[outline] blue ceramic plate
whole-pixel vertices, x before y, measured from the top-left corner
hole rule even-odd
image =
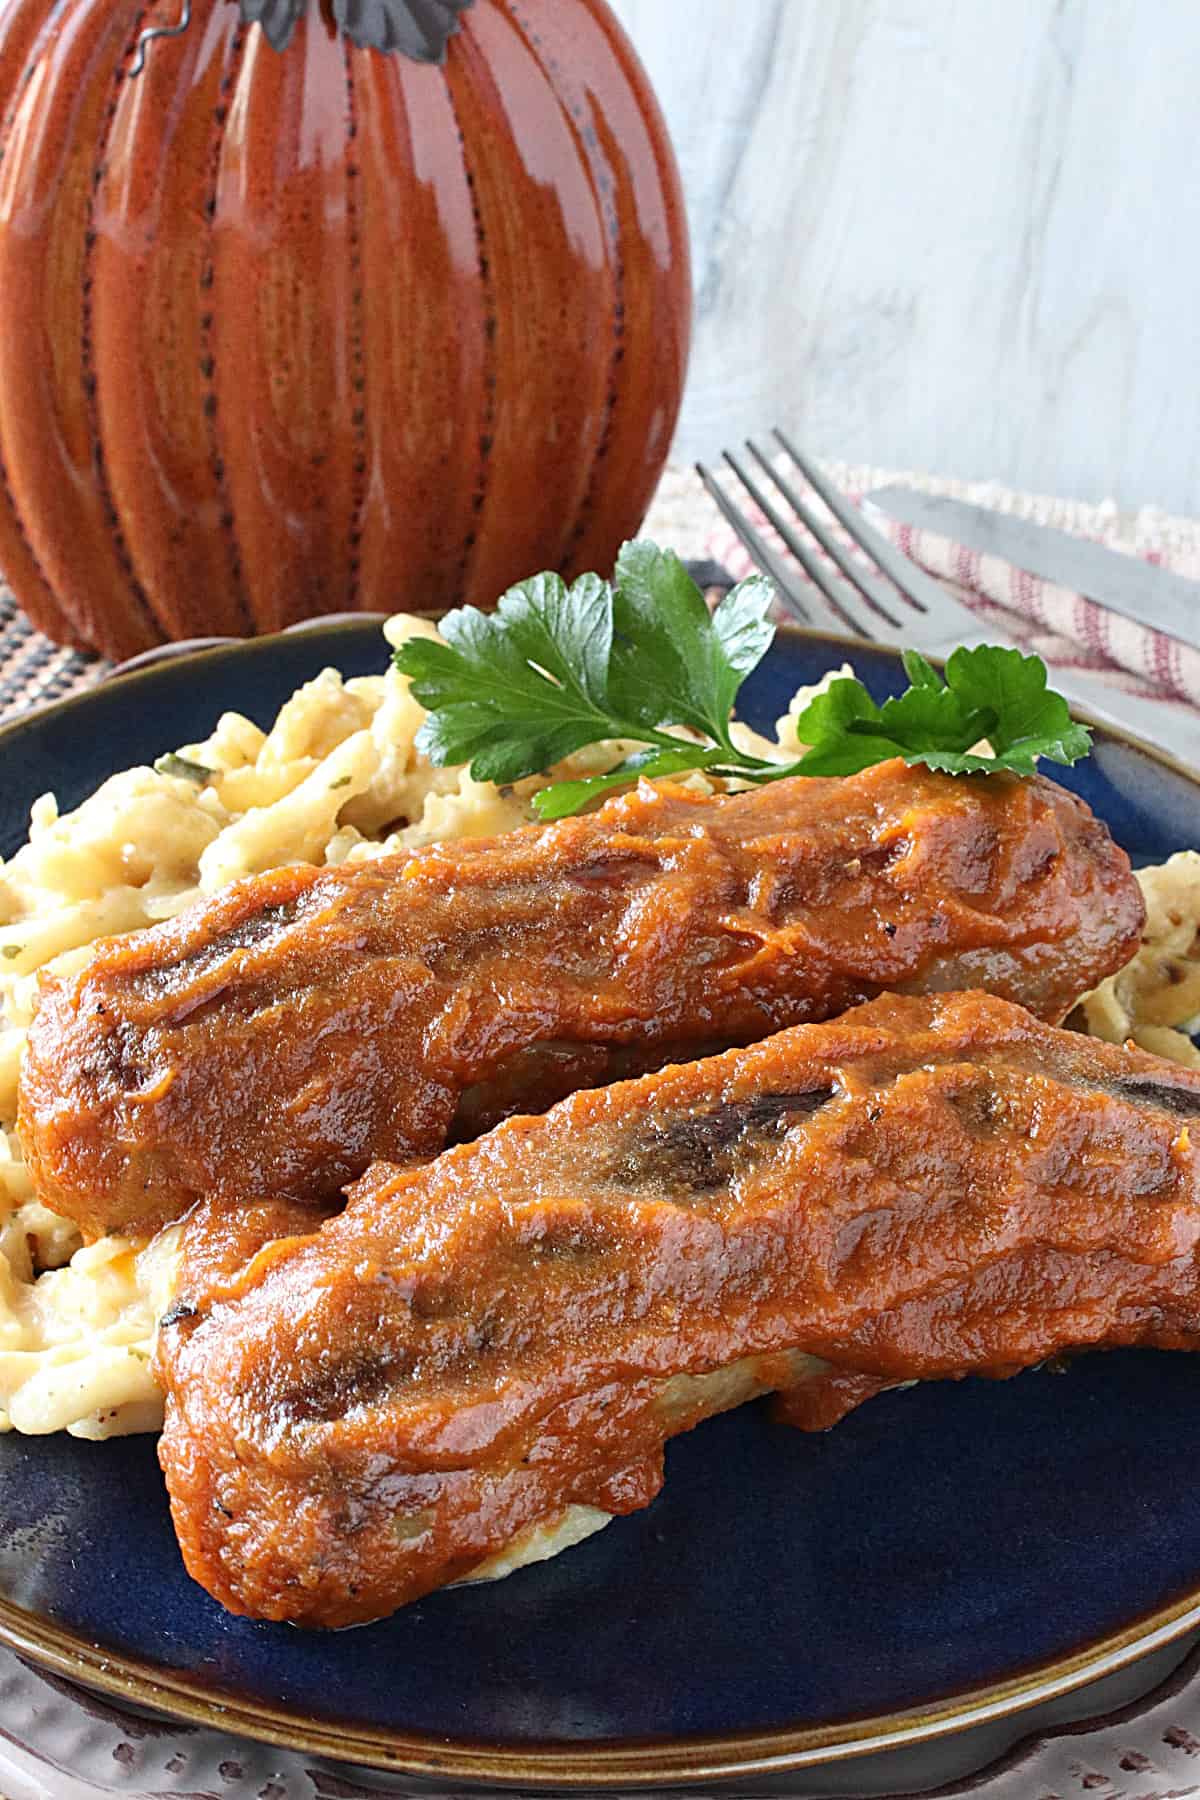
[[[232,1619],[188,1579],[177,1556],[152,1441],[0,1440],[0,1637],[58,1671],[182,1717],[367,1764],[483,1781],[555,1785],[682,1781],[798,1765],[931,1735],[1043,1699],[1129,1660],[1200,1619],[1200,1486],[1195,1479],[1200,1370],[1185,1356],[1128,1353],[1091,1356],[1064,1374],[924,1387],[875,1399],[825,1437],[778,1428],[758,1406],[721,1417],[668,1447],[666,1488],[655,1504],[559,1559],[495,1586],[439,1594],[372,1628],[320,1636]],[[106,774],[204,734],[222,709],[242,709],[265,724],[295,687],[330,662],[355,675],[383,666],[377,627],[359,622],[201,654],[128,676],[1,733],[0,850],[22,840],[30,800],[49,787],[72,806]],[[1200,843],[1200,786],[1155,754],[1105,735],[1091,761],[1066,776],[1139,861]],[[787,631],[743,696],[743,715],[760,726],[775,720],[794,689],[844,660],[845,644]],[[904,683],[893,657],[854,645],[854,662],[880,698]]]

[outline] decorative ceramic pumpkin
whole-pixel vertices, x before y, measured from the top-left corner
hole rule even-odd
[[[183,21],[169,0],[0,0],[0,564],[33,623],[55,639],[125,657],[168,637],[272,631],[313,613],[493,602],[509,583],[541,568],[604,569],[639,523],[668,451],[681,393],[691,316],[686,230],[671,148],[642,70],[603,0],[335,0],[335,19],[312,0],[193,1]],[[440,53],[454,28],[443,67],[409,59]]]

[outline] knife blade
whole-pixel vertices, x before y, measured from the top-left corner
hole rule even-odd
[[[934,531],[956,543],[999,558],[1030,573],[1082,595],[1139,624],[1162,631],[1200,650],[1200,583],[1061,530],[943,496],[924,494],[897,484],[868,493],[865,501],[899,522]]]

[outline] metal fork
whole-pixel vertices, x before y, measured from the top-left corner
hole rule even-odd
[[[782,602],[803,625],[845,633],[882,646],[911,648],[934,657],[946,657],[957,645],[1011,644],[1012,640],[981,622],[943,586],[895,547],[827,479],[811,458],[804,455],[781,430],[772,434],[796,472],[781,467],[753,440],[745,445],[757,470],[732,452],[724,452],[724,461],[812,583],[810,587],[772,546],[706,465],[696,465],[704,485],[758,567],[773,581]],[[1181,705],[1122,694],[1096,678],[1073,671],[1053,672],[1053,685],[1072,703],[1099,721],[1163,745],[1185,763],[1200,767],[1200,722]],[[842,543],[800,490],[804,483],[820,499],[862,555]]]

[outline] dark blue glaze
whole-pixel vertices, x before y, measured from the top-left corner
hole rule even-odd
[[[1127,1353],[1083,1359],[1066,1374],[926,1387],[874,1400],[825,1437],[808,1437],[774,1425],[762,1406],[721,1418],[669,1446],[667,1486],[655,1505],[556,1561],[494,1587],[439,1594],[382,1625],[334,1637],[232,1620],[185,1577],[173,1540],[152,1444],[144,1439],[93,1445],[62,1438],[0,1441],[0,1595],[55,1620],[91,1642],[190,1674],[221,1696],[283,1704],[305,1720],[340,1720],[467,1741],[669,1737],[809,1725],[895,1710],[994,1682],[1076,1651],[1200,1585],[1200,1492],[1194,1479],[1194,1435],[1200,1428],[1200,1369],[1188,1357]],[[71,805],[106,772],[204,734],[218,711],[236,706],[266,723],[280,701],[328,661],[356,674],[382,666],[377,633],[361,626],[247,649],[197,668],[179,665],[95,695],[4,740],[2,846],[20,841],[27,802],[50,786]],[[1150,759],[1111,743],[1069,778],[1140,859],[1200,843],[1200,794]],[[812,681],[842,654],[787,634],[746,693],[745,717],[769,725],[800,681]],[[888,656],[864,650],[854,660],[880,696],[903,682]]]

